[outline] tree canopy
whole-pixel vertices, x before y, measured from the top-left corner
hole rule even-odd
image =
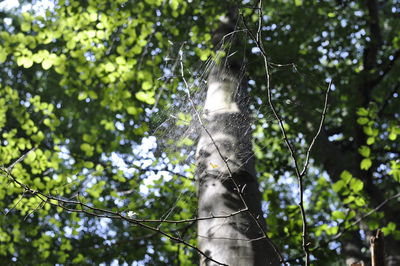
[[[399,263],[400,237],[400,211],[399,108],[400,2],[396,0],[264,1],[261,14],[256,2],[246,1],[121,0],[55,1],[46,9],[41,7],[43,1],[21,1],[18,7],[8,8],[2,1],[0,12],[0,191],[0,262],[7,264],[83,264],[196,265],[199,259],[195,228],[197,207],[195,167],[191,156],[198,127],[190,122],[195,119],[183,92],[185,79],[193,86],[194,100],[200,102],[205,93],[200,84],[210,62],[218,58],[211,41],[223,15],[235,7],[240,13],[235,32],[239,45],[225,52],[240,55],[245,68],[253,113],[253,145],[268,235],[290,265],[304,264],[302,241],[304,218],[298,205],[300,194],[304,194],[307,228],[307,246],[316,265],[342,265],[346,259],[368,261],[370,237],[380,228],[384,234],[386,255],[393,264]],[[325,119],[317,139],[311,150],[309,164],[302,183],[304,189],[300,191],[293,159],[301,166],[306,162],[309,148],[319,128],[324,113]],[[283,138],[279,124],[268,101],[268,90],[281,120],[287,142]],[[330,85],[329,107],[324,111],[325,92]],[[292,156],[287,144],[292,146]]]

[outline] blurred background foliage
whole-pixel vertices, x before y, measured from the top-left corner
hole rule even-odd
[[[234,7],[239,8],[251,30],[257,30],[258,15],[253,3],[248,1],[146,0],[35,1],[0,1],[0,167],[7,168],[26,153],[31,151],[11,172],[19,181],[34,189],[64,198],[80,197],[83,201],[96,207],[122,212],[133,211],[136,217],[146,219],[185,219],[196,216],[196,203],[193,161],[188,160],[180,149],[167,149],[153,129],[174,112],[182,111],[181,120],[190,120],[183,111],[185,101],[180,100],[182,83],[176,63],[181,52],[188,77],[200,76],[212,51],[211,39],[220,17]],[[310,228],[312,259],[317,265],[341,265],[346,258],[365,259],[368,255],[369,236],[379,227],[384,231],[388,257],[400,250],[400,205],[397,197],[355,225],[355,221],[383,202],[400,192],[399,139],[399,109],[400,1],[359,1],[332,1],[273,0],[264,2],[262,36],[270,62],[273,97],[300,162],[304,162],[304,155],[320,121],[325,92],[329,81],[333,82],[326,121],[312,154],[311,165],[305,180],[307,217]],[[3,171],[0,177],[0,263],[5,264],[77,264],[192,265],[197,264],[198,255],[191,249],[145,229],[120,220],[108,220],[65,211],[45,204],[13,183]],[[254,147],[269,235],[293,266],[302,263],[301,238],[301,221],[294,169],[277,124],[267,106],[266,84],[262,59],[249,35],[245,32],[239,35],[245,55],[246,72],[254,110]],[[195,223],[159,225],[162,230],[196,245]],[[186,140],[179,144],[189,151],[194,141]],[[238,21],[238,29],[244,31],[243,25]],[[174,142],[177,135],[170,132]],[[182,109],[171,109],[174,104]]]

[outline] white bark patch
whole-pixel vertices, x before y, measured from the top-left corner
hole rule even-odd
[[[231,113],[240,112],[237,104],[234,100],[234,95],[238,85],[230,80],[223,80],[221,81],[214,81],[209,84],[208,88],[207,95],[204,107],[205,115],[213,115],[223,113]]]

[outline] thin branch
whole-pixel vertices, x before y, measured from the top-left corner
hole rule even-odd
[[[81,202],[78,197],[78,201],[63,199],[53,196],[44,194],[44,193],[38,190],[34,190],[25,184],[20,182],[17,178],[5,169],[0,167],[0,170],[6,174],[13,182],[17,184],[27,192],[35,196],[41,200],[41,202],[33,211],[35,211],[43,205],[47,203],[51,205],[56,207],[60,207],[65,210],[69,212],[83,213],[87,214],[91,216],[102,218],[117,219],[126,221],[130,223],[135,224],[146,229],[156,232],[165,236],[171,240],[176,242],[181,243],[195,250],[200,254],[205,257],[209,260],[214,262],[220,265],[227,265],[219,262],[213,259],[206,254],[195,246],[187,242],[182,239],[169,234],[155,227],[146,224],[137,219],[133,219],[126,216],[121,213],[99,208],[94,207]],[[80,209],[68,207],[70,205],[80,206]],[[27,215],[28,217],[32,212]],[[211,219],[216,217],[210,217]],[[160,220],[164,222],[164,220]]]
[[[13,163],[8,167],[7,168],[7,172],[11,172],[15,166],[17,164],[24,160],[28,154],[36,149],[36,147],[33,148],[29,150],[24,154],[20,157]]]
[[[25,216],[24,221],[32,214],[39,209],[43,207],[46,202],[45,201],[41,201],[31,212],[27,212],[29,213]]]
[[[330,239],[326,241],[322,242],[312,249],[312,251],[315,251],[321,248],[326,246],[330,243],[334,241],[337,241],[344,233],[348,232],[351,228],[359,223],[365,219],[369,216],[377,211],[386,204],[390,201],[397,198],[400,198],[400,193],[398,193],[387,199],[370,211],[355,221],[345,228],[339,233]],[[302,256],[296,256],[298,257],[293,257],[286,260],[286,262],[293,262],[297,260],[302,258]]]
[[[371,262],[371,266],[383,266],[385,265],[384,242],[383,232],[379,229],[378,229],[375,235],[370,238],[370,242]]]
[[[18,200],[13,206],[13,207],[6,212],[4,214],[6,215],[11,212],[15,207],[16,209],[16,207],[21,201],[24,197],[25,195],[25,190]]]
[[[320,124],[317,132],[312,140],[312,141],[308,149],[306,154],[306,158],[302,172],[299,174],[303,177],[305,174],[307,170],[309,162],[309,157],[312,149],[315,143],[315,142],[319,135],[321,131],[325,120],[328,104],[329,93],[331,88],[332,81],[331,80],[326,91],[325,95],[325,99],[324,106],[320,121]]]
[[[268,56],[263,45],[261,35],[261,28],[260,24],[255,35],[249,28],[243,15],[242,16],[244,25],[253,40],[256,44],[260,51],[264,62],[265,75],[268,99],[269,106],[278,122],[284,141],[290,153],[290,155],[294,163],[294,167],[298,181],[300,199],[298,204],[301,212],[302,222],[302,246],[305,258],[305,265],[310,265],[310,253],[308,239],[308,232],[306,216],[304,205],[304,195],[303,178],[307,170],[309,162],[309,156],[316,140],[322,129],[326,114],[328,99],[331,84],[330,82],[325,95],[325,100],[323,112],[322,114],[319,128],[312,141],[306,153],[306,160],[302,171],[300,171],[296,153],[287,136],[287,133],[284,127],[283,121],[278,112],[272,100],[272,94],[270,78],[270,74]],[[259,8],[259,23],[261,23],[263,15],[261,5],[261,0],[258,1]]]
[[[272,95],[270,83],[270,74],[268,62],[267,55],[263,46],[261,42],[261,38],[259,37],[261,33],[257,32],[255,36],[248,27],[245,21],[244,16],[242,16],[244,24],[260,51],[264,61],[264,65],[267,91],[268,99],[269,104],[274,115],[278,122],[284,141],[288,148],[290,152],[290,154],[295,166],[295,171],[298,178],[299,187],[300,195],[300,200],[299,204],[301,212],[303,224],[302,242],[302,246],[305,254],[306,260],[306,265],[309,265],[309,261],[310,253],[308,248],[307,239],[307,230],[305,214],[303,203],[303,186],[302,177],[301,177],[297,160],[294,150],[288,139],[286,131],[284,128],[283,121],[278,113],[274,104],[272,100]],[[262,11],[260,8],[259,13],[259,17],[262,17]]]
[[[381,203],[373,209],[367,213],[356,220],[348,226],[341,232],[332,239],[330,241],[335,240],[339,238],[345,233],[351,229],[352,227],[356,225],[369,216],[377,211],[382,207],[388,202],[394,199],[399,198],[400,198],[400,193],[398,193],[386,199]]]
[[[4,168],[0,168],[0,170],[6,173],[11,178],[12,182],[14,182],[24,189],[24,192],[22,196],[27,192],[35,196],[40,195],[46,199],[46,203],[52,204],[48,200],[55,200],[56,201],[66,205],[73,205],[80,206],[81,209],[74,209],[73,212],[84,212],[84,208],[85,208],[102,213],[107,213],[115,216],[98,216],[105,218],[110,218],[114,219],[119,217],[120,212],[116,212],[91,206],[82,202],[78,197],[78,195],[74,196],[79,200],[74,200],[62,198],[50,195],[45,194],[38,190],[33,190],[28,186],[18,181],[16,177],[9,173],[8,174]],[[220,219],[224,219],[235,216],[248,211],[247,209],[243,209],[230,213],[226,215],[216,215],[212,214],[209,216],[178,220],[156,219],[140,219],[126,218],[132,221],[139,223],[158,223],[179,224],[196,222],[202,220]],[[13,207],[13,208],[22,200],[20,199]],[[12,210],[10,210],[6,213],[8,213]]]

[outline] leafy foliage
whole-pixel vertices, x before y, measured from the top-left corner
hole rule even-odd
[[[13,169],[10,173],[32,189],[67,199],[77,197],[83,202],[99,208],[125,213],[132,212],[137,217],[157,220],[171,214],[173,220],[188,219],[195,216],[196,206],[193,165],[183,168],[179,152],[170,155],[151,144],[153,114],[168,108],[182,85],[173,66],[179,52],[185,55],[183,64],[191,68],[213,55],[211,40],[220,16],[228,11],[232,3],[194,0],[190,1],[175,0],[111,1],[100,0],[80,1],[55,1],[53,9],[23,12],[24,3],[18,8],[0,10],[0,137],[0,167]],[[348,239],[356,236],[359,240],[359,260],[368,255],[364,251],[371,231],[381,228],[390,243],[387,253],[392,254],[400,244],[400,226],[398,197],[393,199],[367,216],[376,206],[400,192],[399,139],[399,56],[400,42],[397,0],[378,4],[374,1],[293,1],[266,1],[264,8],[262,35],[270,61],[273,96],[300,161],[304,161],[307,148],[319,125],[327,79],[333,79],[333,91],[324,129],[312,153],[312,163],[305,180],[307,204],[306,212],[310,231],[311,250],[316,264],[341,263]],[[123,220],[102,219],[53,207],[25,191],[3,172],[0,176],[0,208],[6,215],[0,215],[0,261],[4,263],[33,264],[93,264],[117,262],[141,262],[153,265],[189,265],[197,263],[198,255],[190,248]],[[302,227],[295,176],[291,160],[276,122],[269,116],[262,60],[248,35],[242,41],[251,52],[246,64],[251,95],[265,110],[254,122],[254,148],[270,237],[293,264],[301,261],[301,237]],[[196,245],[195,223],[163,224],[159,228]],[[257,29],[257,13],[248,1],[244,1],[239,7],[253,31]],[[182,148],[194,145],[192,139],[185,139],[175,145]],[[180,121],[191,121],[191,116],[179,112]]]

